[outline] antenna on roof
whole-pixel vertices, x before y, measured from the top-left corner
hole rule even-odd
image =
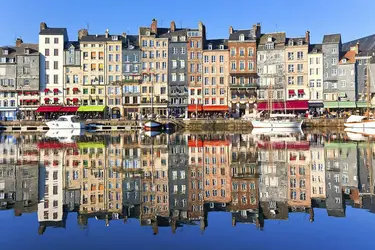
[[[161,20],[160,22],[161,28],[163,25],[163,20]]]
[[[182,30],[182,19],[180,22],[180,27]]]
[[[89,31],[89,23],[87,21],[86,24],[87,31]]]
[[[278,24],[276,22],[276,32],[278,32]]]

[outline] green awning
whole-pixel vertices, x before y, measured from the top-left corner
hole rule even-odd
[[[97,105],[99,106],[81,106],[78,108],[78,112],[103,112],[105,108],[105,106],[101,105]]]
[[[357,107],[355,102],[351,101],[341,101],[339,102],[338,103],[338,108],[355,108]]]
[[[358,102],[356,103],[358,108],[367,108],[367,102],[360,101],[362,102]],[[371,104],[369,106],[371,109]]]
[[[105,144],[100,142],[80,142],[79,141],[78,146],[80,149],[87,148],[105,148]]]
[[[339,95],[340,98],[345,98],[346,97],[346,93],[344,92],[340,92]]]
[[[324,108],[338,108],[338,102],[334,101],[326,101],[328,102],[324,102]]]

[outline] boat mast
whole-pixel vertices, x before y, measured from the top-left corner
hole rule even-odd
[[[370,93],[370,81],[369,76],[370,72],[369,67],[370,60],[369,60],[365,63],[367,63],[366,73],[367,73],[366,83],[367,93],[367,108],[366,113],[367,111],[367,116],[370,116],[370,112],[369,114],[370,108],[370,104],[371,100]]]

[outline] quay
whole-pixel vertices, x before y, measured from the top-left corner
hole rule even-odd
[[[188,131],[248,131],[252,129],[251,122],[246,120],[234,119],[218,119],[214,120],[198,119],[172,119],[170,120],[160,120],[161,123],[165,123],[170,122],[176,125],[177,130],[184,129]],[[110,120],[89,120],[85,121],[85,125],[92,124],[97,124],[95,127],[95,131],[132,131],[141,129],[143,121],[117,120],[114,119]],[[10,132],[39,132],[48,131],[49,129],[43,121],[1,121],[0,125],[3,131]],[[314,129],[335,128],[344,128],[344,119],[336,119],[314,118],[312,119],[305,119],[303,125],[304,128]]]

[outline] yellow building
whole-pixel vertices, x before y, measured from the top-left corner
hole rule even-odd
[[[143,76],[143,82],[141,85],[141,99],[140,110],[143,115],[154,114],[167,115],[168,105],[168,37],[164,38],[160,36],[168,32],[168,28],[157,28],[157,22],[154,18],[150,27],[141,27],[139,30],[139,39],[141,51],[142,63],[141,73]],[[151,110],[153,105],[154,110]],[[153,96],[153,102],[151,101]]]
[[[224,113],[229,111],[228,105],[229,93],[228,89],[229,73],[229,66],[228,62],[229,56],[229,52],[227,42],[227,40],[221,39],[217,39],[215,40],[207,40],[203,52],[203,97],[204,95],[203,110],[205,112],[220,112]]]
[[[287,90],[286,96],[286,100],[294,101],[305,100],[307,101],[303,102],[294,103],[289,101],[289,105],[293,104],[297,107],[286,107],[290,110],[308,110],[308,105],[307,100],[309,100],[310,96],[308,84],[308,55],[309,49],[310,35],[307,30],[305,37],[299,38],[286,38],[285,55],[285,62]]]
[[[117,95],[116,92],[109,95],[108,90],[109,86],[116,85],[122,81],[122,45],[123,37],[119,35],[110,35],[108,30],[106,30],[105,35],[89,35],[86,30],[81,31],[79,38],[81,52],[83,76],[82,97],[81,105],[86,106],[97,106],[93,109],[87,108],[80,108],[79,111],[87,112],[92,111],[101,112],[105,110],[105,106],[110,107],[107,114],[111,115],[113,113],[117,115],[121,114],[122,101],[120,97],[120,103],[116,102],[116,98],[122,94]]]

